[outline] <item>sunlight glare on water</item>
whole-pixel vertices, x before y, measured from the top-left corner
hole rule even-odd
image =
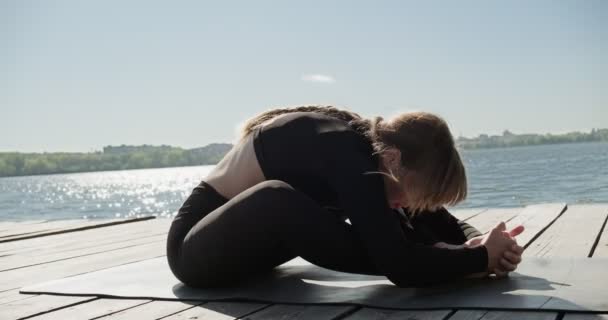
[[[187,167],[97,172],[0,178],[0,220],[44,220],[85,218],[89,219],[102,218],[128,218],[152,215],[160,217],[168,217],[174,215],[195,186],[209,173],[213,166]]]

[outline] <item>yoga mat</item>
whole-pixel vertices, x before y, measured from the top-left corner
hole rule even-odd
[[[608,312],[608,258],[557,259],[525,258],[516,271],[511,273],[510,277],[502,279],[463,279],[423,288],[401,288],[392,284],[386,277],[339,272],[316,266],[299,257],[289,261],[264,274],[251,279],[236,287],[216,289],[197,289],[186,287],[173,276],[164,257],[160,257],[21,288],[20,293],[37,294],[51,294],[177,300],[218,301],[242,301],[305,304],[353,304],[372,307],[403,309],[465,308],[579,311]]]

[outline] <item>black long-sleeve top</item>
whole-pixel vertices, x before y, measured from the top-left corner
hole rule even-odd
[[[322,204],[341,208],[361,240],[373,265],[393,283],[400,287],[421,286],[456,278],[467,274],[486,271],[488,262],[487,249],[483,246],[453,250],[435,247],[408,239],[401,226],[399,215],[388,206],[382,174],[373,173],[379,171],[379,157],[374,154],[370,141],[354,130],[344,121],[320,113],[304,112],[295,112],[281,117],[253,131],[256,155],[266,179],[283,180]]]

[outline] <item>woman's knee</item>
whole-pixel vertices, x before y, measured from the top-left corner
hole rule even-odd
[[[291,192],[296,190],[288,183],[284,181],[280,180],[266,180],[259,183],[252,187],[258,192],[278,193]]]
[[[257,184],[248,190],[248,194],[246,195],[250,201],[257,202],[261,202],[267,205],[275,207],[290,203],[292,204],[301,202],[303,194],[291,185],[281,180],[267,180]]]

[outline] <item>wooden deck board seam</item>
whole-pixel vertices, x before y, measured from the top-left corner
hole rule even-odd
[[[441,320],[446,320],[453,316],[458,310],[459,309],[453,309]]]
[[[606,225],[608,221],[608,211],[607,213],[602,226],[592,246],[588,255],[588,256],[590,259],[593,255],[595,251],[595,250],[599,243],[604,232]]]
[[[363,307],[359,305],[354,305],[354,307],[350,309],[349,309],[335,317],[330,320],[337,320],[344,319],[357,312],[362,309],[363,309]]]
[[[250,316],[261,311],[276,305],[275,303],[269,303],[257,309],[243,315],[241,315],[235,318],[236,320],[241,319],[245,319]],[[205,302],[201,304],[198,305],[200,306],[210,302]]]
[[[28,232],[16,233],[10,234],[0,235],[0,239],[7,238],[16,238],[19,236],[25,236],[34,234],[38,234],[40,233],[54,231],[58,229],[41,229],[43,230],[39,230]]]
[[[101,315],[96,317],[91,318],[90,320],[93,320],[106,317],[121,312],[138,307],[142,306],[143,305],[148,304],[153,302],[153,300],[149,301],[146,301],[142,303],[134,305],[133,306],[118,310],[115,310],[106,314]]]
[[[75,302],[70,304],[59,306],[59,307],[40,312],[30,315],[16,319],[17,320],[22,320],[31,318],[45,314],[54,312],[63,309],[71,307],[77,305],[90,302],[99,299],[95,297],[94,298],[82,301]]]
[[[87,226],[65,229],[43,233],[38,233],[33,235],[21,237],[17,237],[8,239],[0,239],[0,243],[10,242],[41,237],[59,234],[81,231],[98,228],[105,227],[122,224],[138,222],[154,219],[156,218],[153,216],[132,219],[121,221],[117,221],[99,224]]]

